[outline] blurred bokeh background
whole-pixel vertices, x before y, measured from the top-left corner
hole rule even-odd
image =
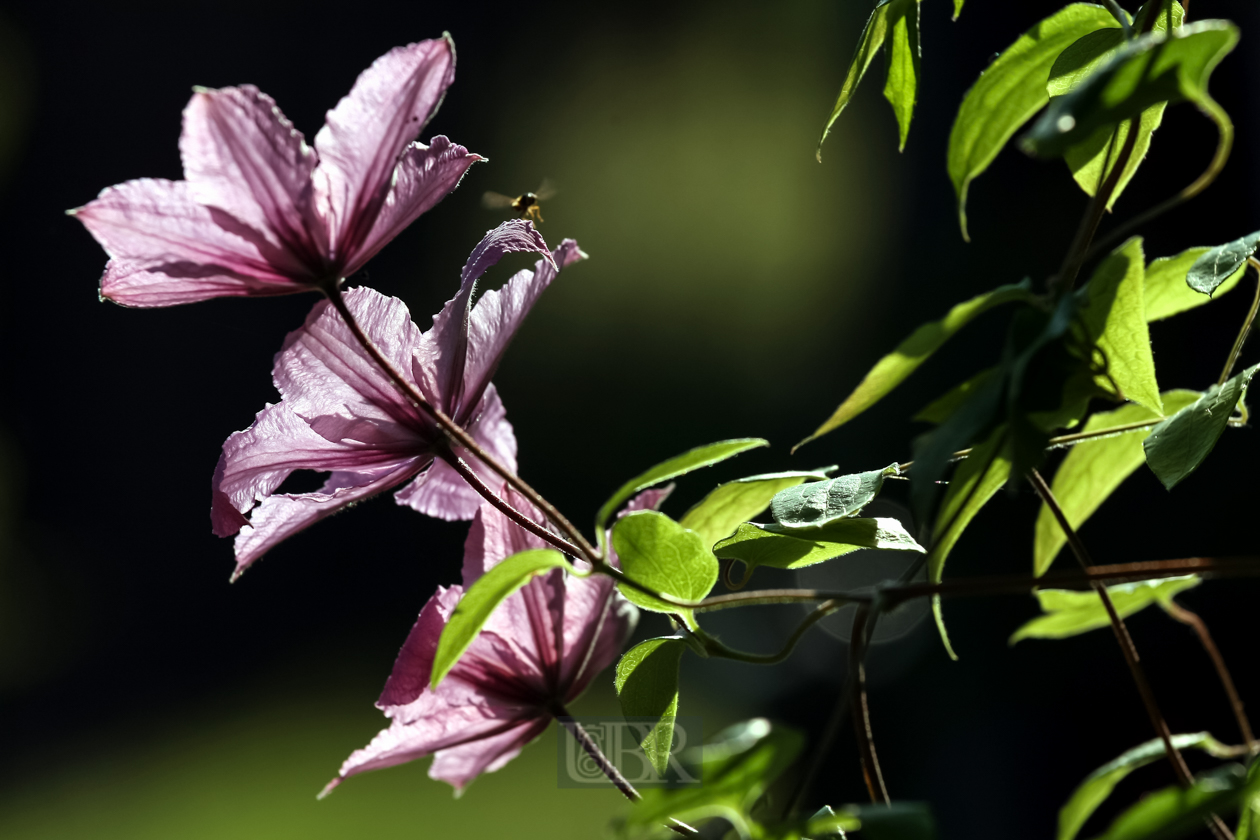
[[[813,149],[871,4],[863,0],[604,4],[564,2],[462,4],[251,0],[0,2],[0,395],[0,836],[9,839],[118,838],[596,837],[622,807],[615,793],[557,789],[555,731],[456,801],[418,765],[365,775],[318,804],[313,795],[384,722],[372,705],[400,643],[435,585],[456,579],[466,525],[429,521],[380,497],[291,539],[230,587],[231,545],[209,534],[209,480],[222,440],[273,398],[269,359],[314,299],[226,300],[158,311],[131,311],[96,301],[105,254],[64,210],[135,176],[181,178],[176,142],[189,87],[256,83],[310,139],[360,70],[391,46],[451,31],[459,50],[458,78],[423,138],[442,133],[491,159],[352,279],[405,299],[421,325],[452,295],[467,251],[501,218],[479,206],[483,190],[519,194],[550,176],[561,192],[543,207],[549,241],[572,235],[591,256],[544,295],[496,378],[521,445],[521,472],[579,523],[625,478],[674,453],[723,437],[766,436],[775,446],[684,480],[665,510],[679,515],[717,482],[749,473],[832,464],[857,471],[908,458],[913,412],[996,353],[1001,321],[982,320],[877,409],[791,457],[788,448],[815,427],[899,337],[960,299],[1028,275],[1039,284],[1058,264],[1086,201],[1063,169],[1007,150],[970,192],[971,245],[959,238],[943,152],[957,102],[989,59],[1058,3],[970,0],[957,24],[946,0],[923,2],[924,83],[907,150],[899,156],[878,62],[816,164]],[[873,726],[892,795],[932,801],[946,838],[1051,837],[1058,808],[1080,777],[1151,734],[1114,642],[1104,631],[1065,642],[1005,642],[1036,607],[1027,597],[948,603],[947,615],[961,662],[949,662],[926,621],[871,652]],[[1207,465],[1170,495],[1144,470],[1083,529],[1096,557],[1114,562],[1255,551],[1257,443],[1252,431],[1228,432]],[[1148,257],[1232,239],[1260,226],[1258,6],[1248,0],[1194,0],[1194,17],[1227,16],[1243,24],[1243,46],[1220,66],[1212,88],[1238,124],[1237,150],[1224,175],[1200,200],[1146,229]],[[845,642],[820,631],[769,673],[726,662],[687,660],[681,714],[702,715],[709,730],[760,713],[818,734],[835,700],[844,669]],[[1188,630],[1155,613],[1134,618],[1132,629],[1173,729],[1239,738],[1208,663]],[[1203,387],[1213,381],[1244,314],[1246,291],[1152,330],[1163,386]],[[1203,168],[1215,139],[1209,123],[1184,105],[1170,110],[1146,167],[1116,207],[1123,217],[1176,191]],[[1029,569],[1035,499],[1022,492],[997,498],[953,554],[949,575]],[[1254,643],[1256,581],[1210,582],[1183,597],[1212,627],[1246,699],[1260,698]],[[809,799],[836,805],[865,797],[847,726]],[[757,618],[722,613],[712,624],[730,643],[772,650],[800,614],[786,609]],[[1173,781],[1161,764],[1122,785],[1119,801]],[[574,711],[615,712],[609,674]],[[639,634],[666,629],[649,616]]]

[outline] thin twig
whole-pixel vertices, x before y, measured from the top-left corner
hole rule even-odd
[[[1161,605],[1170,617],[1189,626],[1194,630],[1213,663],[1223,687],[1228,697],[1243,739],[1249,752],[1255,753],[1260,747],[1256,742],[1242,701],[1238,693],[1230,672],[1205,623],[1199,615],[1170,600]]]
[[[472,436],[438,407],[429,403],[414,385],[402,376],[384,356],[362,329],[344,301],[339,286],[330,285],[322,290],[355,338],[372,359],[389,378],[415,408],[427,415],[461,447],[465,449],[493,471],[537,508],[565,534],[580,549],[579,554],[593,563],[601,556],[579,530],[550,503],[535,490],[483,448]]]
[[[848,680],[852,697],[854,727],[860,753],[865,782],[872,802],[890,804],[890,799],[880,769],[876,753],[870,724],[865,681],[864,659],[867,623],[871,610],[869,603],[858,607],[854,618],[853,633],[850,643]]]
[[[565,728],[592,759],[600,770],[625,797],[636,804],[642,800],[642,796],[624,777],[617,768],[603,753],[595,741],[578,721],[574,719],[562,705],[556,704],[552,712],[559,724]],[[699,837],[700,833],[695,828],[680,821],[670,818],[666,826],[676,833],[686,837]]]
[[[1218,381],[1218,386],[1223,387],[1230,377],[1254,323],[1260,304],[1260,262],[1253,257],[1248,257],[1248,264],[1258,272],[1256,294],[1250,309],[1229,356],[1226,364]]]
[[[795,629],[779,652],[772,654],[755,654],[737,650],[728,647],[715,638],[707,637],[704,643],[706,652],[711,656],[736,660],[748,663],[765,665],[776,664],[786,659],[792,652],[799,641],[812,626],[844,605],[834,600],[827,600],[818,605]]]
[[[578,557],[582,555],[582,550],[534,521],[491,490],[465,461],[448,448],[439,451],[439,456],[458,473],[469,485],[506,516],[518,525],[568,555]]]
[[[1138,653],[1126,626],[1116,610],[1104,584],[1094,581],[1093,586],[1107,612],[1114,632],[1151,723],[1164,746],[1166,755],[1181,786],[1188,788],[1193,785],[1193,778],[1183,757],[1172,742],[1170,729],[1158,705],[1140,662]],[[1036,469],[1029,471],[1028,476],[1031,484],[1055,517],[1080,565],[1087,570],[1093,566],[1092,558],[1059,505],[1049,486]],[[1233,837],[1217,815],[1213,814],[1206,821],[1213,834],[1221,838]]]

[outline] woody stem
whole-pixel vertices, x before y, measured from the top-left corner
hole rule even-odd
[[[537,508],[566,535],[572,544],[566,551],[594,562],[599,559],[599,553],[572,523],[535,490],[483,448],[471,435],[439,408],[428,402],[415,385],[406,379],[380,351],[362,329],[344,301],[339,286],[329,283],[322,290],[349,330],[371,359],[389,378],[414,407],[428,416],[459,446],[473,455]],[[493,504],[498,496],[483,482],[473,488]]]

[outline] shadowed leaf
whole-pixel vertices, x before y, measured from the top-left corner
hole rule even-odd
[[[1256,365],[1243,371],[1227,381],[1223,387],[1214,385],[1196,402],[1182,409],[1153,428],[1143,444],[1148,465],[1169,491],[1194,471],[1210,453],[1225,428],[1238,402],[1245,398],[1249,383],[1260,365]]]

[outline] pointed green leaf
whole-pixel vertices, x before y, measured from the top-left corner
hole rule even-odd
[[[1047,90],[1052,97],[1067,94],[1107,61],[1125,41],[1123,30],[1107,29],[1084,36],[1062,53],[1052,68]],[[1116,129],[1104,125],[1083,142],[1068,149],[1064,157],[1078,185],[1092,197],[1108,175],[1115,160],[1119,157],[1128,137],[1129,125],[1126,120]],[[1125,167],[1108,201],[1107,208],[1109,212],[1145,158],[1154,132],[1161,123],[1166,104],[1161,102],[1143,111],[1139,124],[1139,133]],[[1146,15],[1155,11],[1159,14],[1153,26],[1154,31],[1165,31],[1170,17],[1175,29],[1181,25],[1184,13],[1179,3],[1173,2],[1169,8],[1168,0],[1157,0],[1143,6],[1137,17],[1139,30]]]
[[[821,163],[821,149],[832,127],[850,101],[867,69],[884,44],[889,32],[890,24],[905,17],[908,6],[916,6],[915,17],[917,31],[917,0],[881,0],[874,9],[864,29],[832,112],[821,135],[816,152],[816,159]]]
[[[890,804],[846,805],[842,813],[852,814],[861,824],[859,837],[868,840],[934,840],[938,836],[935,820],[927,803],[897,801]]]
[[[596,531],[602,533],[608,520],[617,509],[639,491],[703,467],[710,466],[751,449],[770,445],[767,440],[756,438],[723,441],[696,448],[659,464],[623,485],[604,505],[597,514]]]
[[[787,527],[817,527],[856,514],[879,493],[887,475],[898,475],[898,465],[894,463],[883,469],[848,475],[782,490],[771,501],[771,513],[776,522]]]
[[[1091,773],[1077,788],[1059,813],[1057,840],[1074,840],[1084,823],[1109,796],[1117,784],[1134,770],[1165,758],[1165,748],[1162,739],[1154,739],[1127,751]],[[1228,749],[1207,732],[1172,735],[1171,740],[1176,750],[1201,749],[1216,757],[1228,757]]]
[[[761,514],[778,492],[805,482],[826,479],[826,471],[787,472],[747,477],[720,485],[686,513],[679,522],[682,526],[699,534],[705,545],[709,546],[734,532],[738,525]]]
[[[1061,53],[1081,37],[1097,30],[1119,28],[1118,22],[1101,6],[1084,3],[1072,3],[1034,26],[997,57],[965,96],[951,131],[947,156],[948,171],[958,197],[959,218],[964,238],[969,240],[965,209],[969,183],[985,170],[1018,129],[1047,104],[1049,98],[1046,87],[1053,64]]]
[[[798,447],[835,429],[851,420],[881,399],[905,379],[950,338],[972,320],[992,308],[1009,303],[1031,301],[1034,297],[1030,289],[1030,283],[1026,281],[1020,284],[1003,286],[954,306],[941,320],[923,324],[897,346],[893,352],[880,359],[853,392],[813,434],[799,443]]]
[[[1095,337],[1097,345],[1105,354],[1108,374],[1121,391],[1121,396],[1162,413],[1162,408],[1145,314],[1143,290],[1145,265],[1141,238],[1135,236],[1113,252],[1097,268],[1086,287],[1081,290],[1083,320],[1091,336]],[[1097,381],[1100,387],[1107,387],[1108,377],[1100,376]]]
[[[713,550],[717,558],[744,562],[750,573],[759,565],[785,569],[798,569],[848,554],[863,548],[916,551],[925,551],[895,518],[856,518],[852,517],[835,521],[819,527],[786,528],[782,526],[747,523],[741,524],[733,535],[717,543]]]
[[[965,0],[954,0],[954,8],[953,19],[957,20],[960,15],[964,5]]]
[[[994,431],[984,443],[974,448],[970,456],[959,465],[943,500],[934,526],[933,546],[927,561],[929,580],[934,583],[941,581],[946,559],[970,522],[983,507],[1010,477],[1011,463],[1006,452],[1007,434],[1004,426]],[[933,609],[939,632],[948,653],[953,660],[958,658],[951,645],[943,622],[939,597],[934,597]]]
[[[1151,32],[1125,44],[1113,57],[1070,93],[1056,99],[1020,142],[1025,151],[1044,157],[1060,156],[1072,146],[1084,142],[1101,127],[1113,126],[1161,102],[1190,101],[1211,112],[1220,112],[1219,106],[1207,95],[1207,81],[1218,62],[1235,47],[1238,39],[1237,27],[1225,21],[1206,20],[1184,26],[1172,32]]]
[[[749,828],[757,822],[748,815],[766,789],[792,764],[805,742],[800,734],[758,718],[728,728],[700,750],[700,776],[704,783],[673,788],[653,787],[642,790],[642,800],[631,809],[625,821],[630,827],[653,826],[672,817],[688,823],[719,817],[729,820],[745,838],[753,833]]]
[[[1234,833],[1236,840],[1260,840],[1260,795],[1252,793],[1244,802],[1240,810],[1239,820]]]
[[[1222,283],[1245,266],[1246,262],[1255,252],[1260,242],[1260,232],[1256,232],[1220,246],[1210,249],[1196,260],[1187,273],[1186,284],[1195,291],[1211,297]]]
[[[892,107],[899,126],[899,149],[904,151],[916,101],[920,68],[919,0],[893,0],[887,5],[890,10],[888,24],[889,43],[886,52],[886,80],[884,95]]]
[[[1012,645],[1026,638],[1061,639],[1110,626],[1110,619],[1099,595],[1092,590],[1083,591],[1040,589],[1035,594],[1045,615],[1031,620],[1017,630],[1008,641]],[[1157,580],[1133,582],[1106,587],[1119,617],[1123,619],[1153,604],[1166,603],[1179,593],[1200,584],[1201,580],[1195,574]]]
[[[1175,256],[1156,259],[1146,267],[1144,290],[1146,317],[1148,323],[1161,320],[1208,303],[1212,298],[1190,288],[1186,281],[1188,272],[1197,260],[1212,249],[1197,246]],[[1244,275],[1246,266],[1241,266],[1216,287],[1215,294],[1222,295],[1235,288]]]
[[[498,605],[535,577],[559,568],[572,572],[573,568],[560,552],[553,549],[532,549],[512,555],[490,569],[464,593],[441,634],[434,656],[430,682],[430,688],[436,688],[442,680],[480,633],[483,626]]]
[[[994,376],[1000,373],[1000,369],[995,366],[981,371],[953,388],[920,410],[912,419],[916,421],[938,424],[945,422],[961,405]]]
[[[1148,464],[1167,489],[1171,489],[1195,470],[1210,453],[1226,426],[1238,402],[1245,398],[1249,383],[1260,365],[1255,365],[1234,376],[1222,388],[1214,385],[1195,403],[1182,409],[1153,428],[1143,444]]]
[[[1153,427],[1148,427],[1077,443],[1067,454],[1054,477],[1051,490],[1073,529],[1078,529],[1098,508],[1146,459],[1142,444]],[[1062,530],[1050,509],[1043,503],[1036,522],[1034,544],[1034,574],[1040,576],[1049,568],[1066,541]],[[1081,430],[1086,433],[1159,419],[1161,415],[1141,405],[1129,404],[1115,410],[1093,414]],[[1173,390],[1162,395],[1165,411],[1171,414],[1196,401],[1202,394],[1187,390]]]
[[[1171,786],[1147,795],[1121,814],[1097,840],[1171,840],[1204,831],[1204,821],[1213,814],[1230,813],[1243,801],[1254,795],[1260,786],[1260,762],[1255,762],[1249,774],[1238,764],[1224,765],[1199,776],[1190,788]]]
[[[809,838],[818,838],[836,836],[844,837],[846,832],[860,830],[861,822],[855,814],[846,809],[836,812],[830,806],[824,805],[806,822],[804,827],[799,834]]]
[[[662,637],[641,642],[621,657],[616,667],[615,686],[624,716],[628,718],[654,718],[658,721],[644,736],[640,744],[658,774],[665,774],[670,755],[679,698],[679,672],[681,657],[688,643],[679,637]]]
[[[718,563],[698,534],[685,528],[665,515],[655,511],[635,511],[617,520],[612,531],[612,544],[619,557],[623,571],[632,579],[658,592],[680,600],[699,601],[707,595],[717,580]],[[622,595],[647,610],[670,613],[687,612],[624,584],[619,584]]]

